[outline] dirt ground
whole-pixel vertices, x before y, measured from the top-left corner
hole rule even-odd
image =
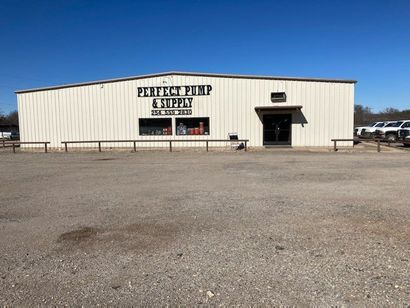
[[[209,152],[74,153],[24,154],[0,153],[0,305],[135,305],[198,304],[233,305],[265,304],[288,305],[410,305],[410,157],[408,152],[368,153],[315,153],[289,150],[239,153]]]

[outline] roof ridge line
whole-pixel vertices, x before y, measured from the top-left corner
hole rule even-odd
[[[65,88],[91,85],[125,81],[142,79],[147,78],[159,77],[169,75],[203,76],[205,77],[228,78],[250,79],[271,80],[279,80],[300,81],[323,82],[346,83],[357,83],[357,80],[341,79],[313,78],[303,77],[270,76],[262,75],[254,75],[234,74],[212,73],[185,72],[181,71],[166,71],[166,72],[147,74],[116,78],[99,80],[84,82],[75,83],[71,83],[53,86],[34,88],[30,89],[18,90],[15,91],[16,94],[49,90],[53,90]]]

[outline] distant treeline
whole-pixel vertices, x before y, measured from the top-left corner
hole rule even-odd
[[[362,125],[377,121],[401,120],[405,119],[410,121],[410,109],[403,110],[401,111],[397,109],[393,108],[387,108],[382,111],[377,113],[373,113],[370,108],[365,106],[359,105],[355,105],[354,110],[354,120],[355,126]]]
[[[5,114],[0,111],[0,124],[5,125],[18,126],[18,113],[17,111],[13,111],[7,114]]]

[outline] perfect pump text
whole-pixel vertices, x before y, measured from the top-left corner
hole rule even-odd
[[[141,87],[137,87],[138,97],[142,98],[147,97],[153,98],[152,105],[153,110],[151,112],[152,116],[173,115],[192,115],[192,105],[194,96],[209,96],[212,90],[212,85],[192,85],[190,86],[175,86]]]

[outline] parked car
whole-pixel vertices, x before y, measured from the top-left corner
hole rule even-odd
[[[10,140],[11,138],[11,132],[0,132],[0,140]]]
[[[384,123],[385,122],[374,122],[367,125],[368,126],[363,126],[355,127],[354,129],[354,133],[355,135],[360,137],[361,135],[362,130],[368,128],[379,127],[383,127]]]
[[[403,128],[405,129],[400,129],[398,132],[398,141],[402,143],[403,143],[403,145],[407,147],[410,146],[410,128]]]
[[[385,122],[378,122],[375,126],[366,128],[364,128],[361,130],[361,134],[360,134],[362,138],[373,138],[374,136],[375,131],[380,128],[383,128],[389,125],[390,126],[394,123],[398,122],[396,121],[387,121]]]
[[[410,120],[401,120],[394,123],[387,125],[383,128],[377,129],[375,132],[375,137],[380,138],[384,140],[392,142],[396,142],[398,138],[398,130],[406,128],[410,128]]]

